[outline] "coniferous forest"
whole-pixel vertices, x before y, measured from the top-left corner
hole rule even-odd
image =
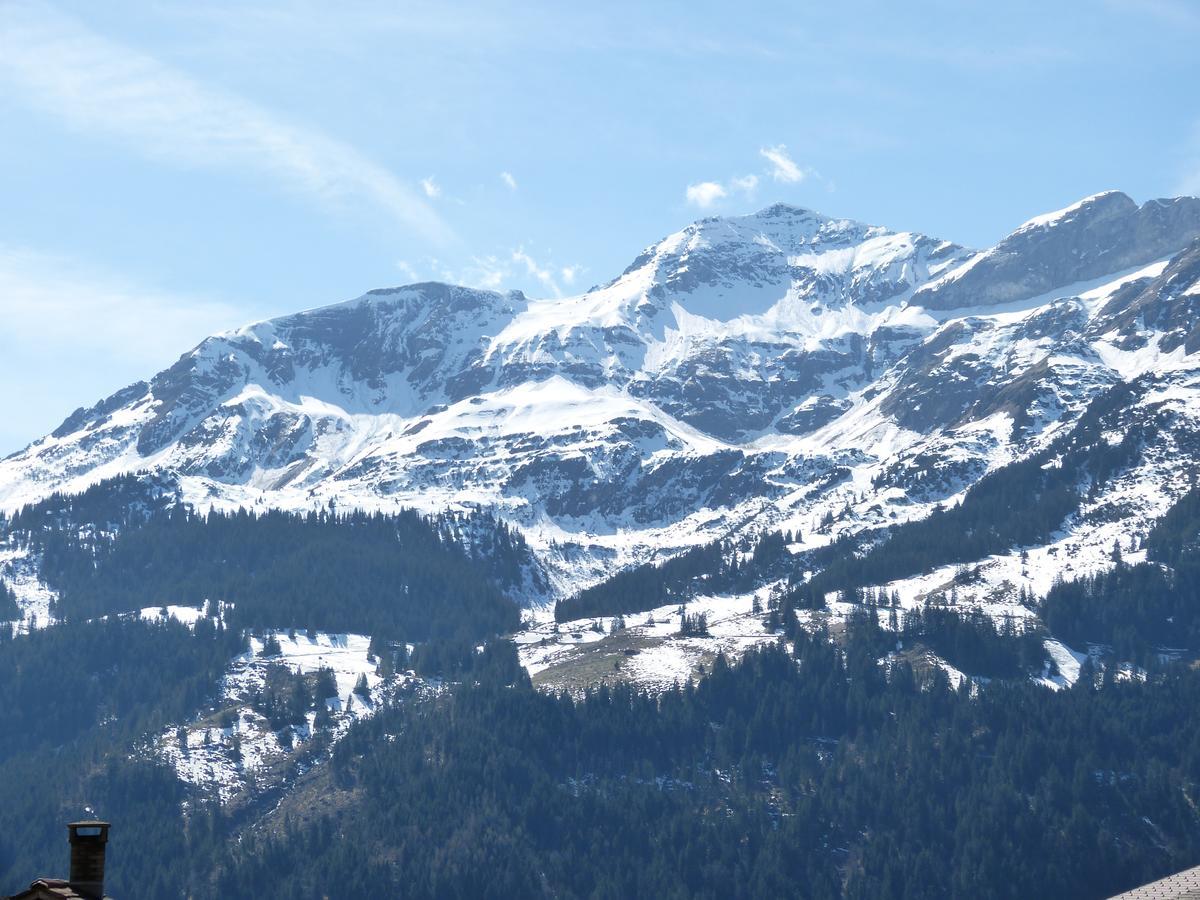
[[[4,622],[13,621],[21,618],[21,612],[16,600],[15,596],[9,587],[4,584],[0,584],[0,622]]]
[[[0,645],[4,690],[0,752],[0,884],[15,888],[31,873],[62,868],[62,815],[85,795],[117,824],[110,847],[110,892],[133,897],[122,885],[151,885],[153,897],[403,896],[408,897],[1102,897],[1190,863],[1200,855],[1200,829],[1193,803],[1200,778],[1200,672],[1179,664],[1140,682],[1090,670],[1073,689],[1055,693],[1026,682],[1001,680],[955,691],[938,669],[921,675],[905,663],[880,668],[869,635],[852,633],[840,649],[822,634],[793,633],[794,650],[780,643],[732,664],[720,657],[707,677],[655,696],[621,684],[574,697],[537,692],[503,643],[459,684],[431,700],[397,704],[354,726],[306,788],[322,801],[304,813],[285,804],[268,828],[249,828],[214,805],[190,804],[170,769],[135,751],[138,736],[185,713],[218,675],[223,658],[238,642],[230,632],[117,620],[66,626]],[[78,707],[54,713],[51,702],[81,685]]]
[[[391,639],[474,639],[512,629],[518,624],[517,609],[503,591],[518,579],[526,551],[520,536],[494,520],[481,523],[487,553],[472,554],[456,534],[451,520],[434,521],[408,511],[390,515],[326,512],[299,515],[276,511],[195,514],[182,504],[122,511],[110,530],[79,526],[102,510],[121,510],[124,485],[105,485],[78,501],[58,498],[16,514],[8,526],[15,542],[33,547],[42,560],[42,575],[58,595],[53,614],[69,620],[168,605],[229,604],[228,622],[239,628],[297,627],[387,635]]]
[[[64,623],[17,637],[0,627],[0,890],[64,867],[63,823],[85,804],[114,824],[107,885],[114,896],[193,897],[672,897],[953,898],[1104,897],[1200,861],[1200,670],[1190,663],[1198,649],[1200,490],[1187,492],[1144,539],[1146,561],[1127,565],[1118,546],[1108,574],[1058,583],[1041,603],[1041,624],[993,620],[938,596],[905,611],[885,592],[838,578],[853,611],[837,634],[801,627],[794,611],[811,586],[796,578],[762,614],[776,641],[738,661],[719,656],[702,677],[657,694],[619,682],[572,695],[535,689],[507,639],[521,613],[505,589],[519,579],[525,556],[521,540],[496,523],[452,524],[410,515],[238,513],[197,516],[163,495],[133,502],[110,495],[32,507],[6,523],[11,538],[42,553]],[[334,743],[318,714],[310,759],[291,793],[264,814],[197,796],[153,750],[149,738],[208,708],[230,659],[247,650],[247,633],[261,628],[324,627],[335,620],[369,633],[383,672],[411,666],[438,689],[385,704]],[[661,566],[645,565],[559,605],[559,616],[653,609],[695,589],[735,591],[788,572],[787,534],[770,533],[743,547],[718,542]],[[303,680],[279,668],[254,701],[275,728],[300,721],[330,689],[326,672]],[[1047,635],[1095,649],[1072,688],[1051,692],[1029,678],[1054,670],[1042,642]],[[129,612],[170,602],[206,604],[195,626],[146,621]],[[854,572],[851,561],[889,560],[886,540],[864,556],[839,543],[824,551],[831,571]],[[926,648],[973,677],[955,687],[939,666],[916,666],[896,648]],[[684,614],[680,633],[705,634],[704,615]],[[105,527],[76,527],[87,516]],[[942,528],[938,518],[912,528]]]

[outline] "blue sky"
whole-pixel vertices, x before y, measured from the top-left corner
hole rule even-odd
[[[748,212],[778,200],[984,247],[1030,216],[1112,187],[1140,199],[1200,191],[1200,3],[1189,0],[946,2],[519,4],[300,2],[0,2],[0,397],[0,454],[52,429],[66,414],[167,365],[209,332],[358,295],[371,288],[432,279],[523,290],[539,297],[576,292],[616,275],[643,247],[701,215]]]

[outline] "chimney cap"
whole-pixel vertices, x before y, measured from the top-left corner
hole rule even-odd
[[[105,821],[97,820],[82,820],[69,823],[68,828],[85,827],[110,827],[110,823]]]

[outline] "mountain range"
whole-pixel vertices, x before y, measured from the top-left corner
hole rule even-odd
[[[637,562],[667,558],[701,542],[781,530],[798,533],[798,551],[926,516],[999,467],[1031,455],[1071,427],[1089,403],[1118,382],[1142,382],[1130,414],[1168,410],[1171,421],[1135,467],[1090,501],[1092,509],[1120,504],[1123,535],[1142,531],[1186,487],[1189,462],[1170,453],[1170,441],[1195,428],[1200,337],[1200,198],[1137,202],[1111,191],[1030,220],[988,250],[776,204],[750,216],[705,218],[645,249],[619,276],[578,296],[550,300],[430,282],[374,291],[354,300],[248,325],[204,340],[169,368],[72,414],[52,433],[0,462],[0,509],[9,511],[125,473],[152,472],[174,480],[185,501],[197,508],[489,510],[521,531],[545,568],[547,589],[531,602],[569,595]],[[1055,538],[1074,552],[1045,548],[1036,587],[1073,568],[1104,564],[1113,535],[1085,508]]]

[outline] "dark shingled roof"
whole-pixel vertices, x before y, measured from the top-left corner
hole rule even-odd
[[[28,890],[11,896],[8,900],[94,900],[96,899],[76,892],[67,880],[48,878],[42,878],[33,882]]]

